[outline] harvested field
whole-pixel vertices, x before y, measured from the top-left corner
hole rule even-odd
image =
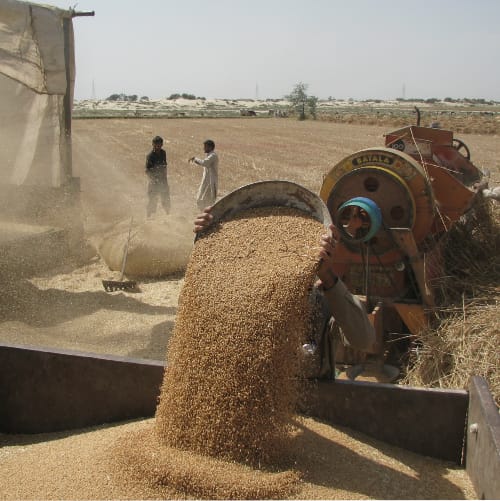
[[[105,293],[100,281],[117,277],[117,272],[111,272],[94,249],[111,228],[134,217],[134,221],[144,221],[145,202],[144,158],[154,134],[163,135],[169,162],[169,179],[174,213],[191,221],[196,211],[195,196],[201,173],[186,162],[191,155],[202,155],[202,143],[208,136],[215,141],[220,158],[220,195],[250,182],[269,179],[287,179],[318,193],[325,172],[349,153],[371,146],[382,146],[387,127],[276,119],[256,120],[234,119],[121,119],[98,120],[87,119],[73,122],[74,173],[81,178],[81,211],[88,248],[84,255],[70,256],[60,267],[31,277],[2,276],[3,300],[0,306],[0,340],[7,342],[163,360],[173,328],[184,277],[180,274],[158,280],[148,279],[140,281],[141,293]],[[474,494],[463,470],[393,448],[358,435],[306,420],[297,447],[307,451],[298,467],[304,478],[295,498],[411,498],[475,498]],[[121,434],[143,429],[149,422],[107,426],[75,433],[26,436],[0,436],[1,497],[5,499],[54,499],[151,498],[155,495],[146,491],[123,490],[110,480],[106,464],[101,461]],[[491,169],[493,183],[500,183],[500,146],[497,135],[455,135],[469,145],[475,165]]]
[[[190,222],[196,212],[195,197],[202,173],[188,164],[187,159],[194,154],[202,155],[202,141],[209,136],[215,140],[220,158],[220,196],[245,184],[260,180],[283,179],[295,182],[318,194],[325,173],[336,163],[353,152],[366,147],[382,145],[387,128],[379,126],[347,125],[314,121],[299,122],[291,119],[264,119],[250,120],[236,119],[101,119],[75,120],[73,124],[73,171],[81,180],[81,213],[87,240],[90,244],[83,256],[71,257],[57,269],[42,273],[32,278],[3,277],[4,300],[0,312],[0,339],[6,342],[63,348],[119,355],[141,356],[162,360],[173,325],[182,276],[175,276],[159,281],[150,278],[141,282],[141,292],[133,295],[120,292],[106,294],[100,281],[119,277],[119,272],[111,272],[96,253],[95,248],[116,225],[126,225],[132,215],[137,225],[144,221],[146,205],[144,163],[153,136],[160,133],[164,138],[169,164],[169,179],[174,213]],[[492,183],[500,183],[500,143],[495,135],[457,135],[470,147],[474,164],[491,170]],[[161,212],[156,220],[161,224]]]

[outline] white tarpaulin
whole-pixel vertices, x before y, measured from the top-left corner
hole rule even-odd
[[[41,6],[13,0],[0,0],[0,185],[33,185],[58,187],[66,182],[71,173],[70,121],[74,82],[74,47],[71,12],[47,6]]]

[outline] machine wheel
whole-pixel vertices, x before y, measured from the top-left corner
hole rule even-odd
[[[453,146],[459,153],[461,149],[465,149],[465,156],[462,152],[462,154],[467,160],[470,160],[471,154],[470,156],[470,151],[467,146],[464,142],[458,139],[453,139]]]
[[[352,214],[346,210],[339,210],[343,204],[350,202],[357,197],[368,198],[380,209],[383,223],[376,235],[369,236],[372,250],[380,255],[394,251],[399,254],[400,250],[394,240],[392,234],[383,228],[407,228],[411,230],[418,245],[427,237],[434,221],[435,207],[432,188],[428,177],[420,164],[410,156],[400,151],[390,148],[370,148],[356,152],[335,165],[325,177],[320,192],[320,196],[326,204],[337,225],[347,227]],[[359,245],[360,236],[342,239],[351,252],[359,255],[363,248]],[[374,221],[369,221],[368,228],[359,227],[366,234]]]

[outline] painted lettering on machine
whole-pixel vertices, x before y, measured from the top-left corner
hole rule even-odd
[[[383,154],[366,154],[353,158],[352,161],[353,166],[357,167],[362,166],[367,164],[384,165],[392,165],[394,162],[394,158]]]

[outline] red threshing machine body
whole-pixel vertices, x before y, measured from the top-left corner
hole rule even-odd
[[[344,158],[326,174],[320,192],[342,237],[338,247],[334,269],[351,291],[365,299],[377,332],[377,345],[373,350],[385,358],[388,338],[394,333],[412,338],[428,324],[428,313],[435,304],[434,283],[443,275],[442,252],[442,236],[470,209],[484,185],[481,172],[470,160],[470,152],[462,141],[454,139],[452,131],[416,126],[409,126],[385,134],[385,147],[364,149]],[[337,356],[346,363],[355,362],[362,355],[344,350]]]

